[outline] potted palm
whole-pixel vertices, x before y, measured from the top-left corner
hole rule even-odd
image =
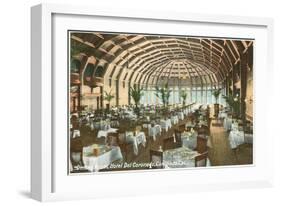
[[[107,112],[108,110],[109,112],[111,100],[114,99],[115,96],[111,93],[111,90],[108,92],[105,91],[104,94],[105,92],[104,96],[104,100],[108,102],[106,105]]]
[[[171,90],[170,90],[167,82],[166,84],[164,84],[161,88],[157,86],[155,87],[156,93],[155,92],[156,97],[157,97],[162,101],[163,105],[163,112],[166,113],[167,111],[167,107],[169,103],[169,99],[171,94]]]
[[[183,104],[182,102],[183,106],[184,107],[186,103],[187,95],[188,95],[187,92],[186,93],[183,89],[182,91],[181,89],[180,96],[182,98]]]
[[[225,96],[222,97],[224,98],[226,102],[229,106],[232,112],[234,118],[238,118],[240,114],[240,100],[239,96],[233,97],[235,96],[229,95]]]
[[[143,88],[141,88],[136,85],[132,86],[134,87],[130,87],[130,95],[134,101],[135,103],[135,112],[139,117],[139,108],[138,106],[140,102],[141,98],[143,95]]]
[[[214,105],[214,113],[215,117],[218,117],[219,112],[219,108],[218,99],[221,93],[221,89],[215,89],[212,93],[212,94],[215,98],[215,102],[216,102]]]

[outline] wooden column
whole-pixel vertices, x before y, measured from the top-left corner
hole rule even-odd
[[[128,105],[132,104],[131,103],[131,99],[130,90],[130,80],[128,83]]]
[[[116,106],[119,106],[119,82],[117,79],[115,82],[116,92],[114,93],[116,93],[115,97],[116,101]]]
[[[102,110],[104,108],[103,101],[103,86],[100,86],[100,95],[101,93],[100,98],[100,106]]]
[[[82,97],[81,91],[81,87],[79,84],[77,92],[78,93],[77,98],[77,107],[78,108],[74,107],[76,112],[77,111],[79,110],[80,112],[81,108],[81,95]]]
[[[229,95],[229,76],[227,76],[225,80],[226,94],[227,95]]]
[[[235,85],[236,79],[235,77],[236,73],[236,65],[234,65],[232,71],[232,96],[235,96],[236,94],[236,89]]]
[[[99,96],[96,98],[97,102],[97,110],[99,110],[100,106],[100,97]]]
[[[72,104],[73,104],[72,107],[73,105],[72,112],[76,112],[76,97],[73,97],[72,100],[73,101]]]
[[[245,101],[247,88],[247,70],[248,55],[248,51],[242,54],[241,55],[241,68],[240,72],[241,86],[240,94],[241,100],[241,106],[240,108],[242,120],[245,122],[246,120],[246,105]]]
[[[80,82],[81,82],[79,86],[78,87],[78,97],[77,110],[79,110],[80,112],[81,108],[81,98],[83,93],[82,88],[82,84],[84,76],[83,77],[84,73],[84,72],[88,63],[88,57],[86,56],[82,56],[81,62],[81,66],[79,70]]]

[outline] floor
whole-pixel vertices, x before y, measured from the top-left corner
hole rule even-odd
[[[212,166],[233,165],[252,164],[253,160],[253,149],[252,144],[244,144],[239,146],[236,150],[232,150],[230,147],[228,137],[228,132],[225,131],[222,125],[220,126],[213,126],[211,123],[211,135],[210,140],[212,144],[212,146],[209,150],[209,158],[212,164]]]
[[[208,150],[209,158],[210,162],[212,166],[242,165],[248,164],[252,164],[253,160],[253,151],[252,144],[244,144],[239,146],[236,150],[231,150],[228,139],[228,134],[223,128],[222,124],[217,124],[213,125],[212,123],[218,123],[212,120],[210,130],[210,142]],[[139,146],[139,154],[136,156],[133,152],[133,148],[131,144],[126,147],[126,152],[122,151],[124,161],[128,163],[133,162],[142,163],[146,162],[150,162],[150,149],[154,150],[158,150],[160,145],[163,146],[163,139],[167,138],[172,136],[174,130],[179,125],[174,125],[172,129],[167,132],[162,132],[161,136],[158,137],[156,141],[147,138],[147,147]],[[95,143],[103,143],[104,139],[99,139],[93,138],[93,133],[87,137],[82,138],[83,145],[87,145]],[[178,123],[180,124],[184,123],[185,119]],[[135,171],[139,168],[134,168]],[[110,171],[105,169],[104,171]],[[144,169],[143,167],[139,169]]]

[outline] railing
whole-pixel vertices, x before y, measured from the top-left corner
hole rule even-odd
[[[71,83],[72,85],[76,85],[81,83],[80,79],[80,75],[77,73],[71,73]]]
[[[90,87],[94,87],[103,86],[104,84],[104,79],[100,77],[86,77],[84,81],[84,84],[90,86]]]

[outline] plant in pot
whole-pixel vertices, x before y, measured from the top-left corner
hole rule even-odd
[[[104,94],[104,100],[108,102],[106,105],[106,109],[108,113],[109,112],[111,100],[115,98],[115,97],[111,92],[111,90],[108,92],[105,91]]]
[[[180,96],[181,97],[183,102],[182,103],[184,107],[186,103],[187,95],[188,95],[186,91],[182,90],[181,89]]]
[[[214,113],[215,117],[218,117],[219,112],[219,108],[218,99],[221,93],[221,89],[215,89],[212,93],[212,94],[215,98],[215,102],[216,102],[214,105]]]
[[[155,88],[156,92],[155,94],[157,98],[158,97],[161,100],[163,104],[163,108],[162,110],[164,115],[166,115],[168,111],[168,110],[167,106],[168,108],[169,99],[171,94],[171,90],[169,88],[168,83],[165,84],[161,87],[156,86]]]
[[[136,85],[132,86],[134,87],[130,87],[130,91],[129,93],[133,100],[134,100],[135,104],[135,112],[137,115],[138,117],[140,113],[139,105],[141,98],[143,95],[143,88],[141,88]]]
[[[240,115],[240,101],[241,103],[239,96],[235,96],[235,97],[231,95],[230,95],[225,96],[224,94],[223,98],[224,98],[226,102],[229,106],[232,112],[232,115],[234,119],[239,117]]]

